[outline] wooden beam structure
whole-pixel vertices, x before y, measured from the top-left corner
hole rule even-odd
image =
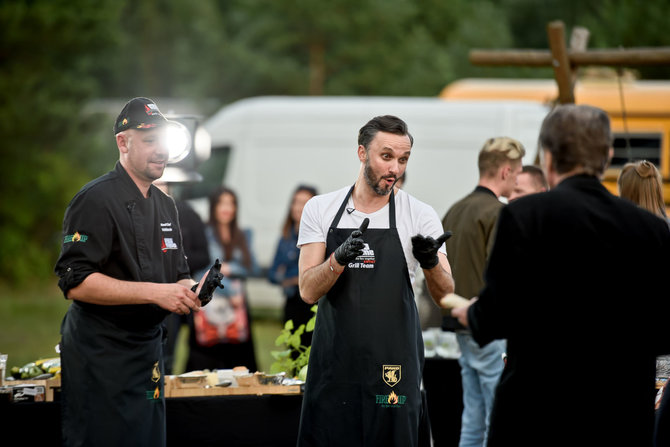
[[[670,65],[670,47],[661,47],[657,48],[611,49],[580,51],[568,50],[567,56],[571,65],[596,65],[619,66]],[[525,50],[521,49],[503,50],[488,50],[474,49],[469,52],[469,61],[475,65],[500,66],[519,66],[546,67],[552,65],[552,52],[544,50]]]
[[[670,47],[660,47],[658,48],[642,48],[613,50],[609,49],[581,51],[568,50],[568,59],[571,65],[609,65],[613,66],[650,65],[670,65]],[[511,65],[527,67],[549,67],[552,63],[552,56],[550,51],[542,50],[482,50],[476,49],[470,51],[469,59],[472,64],[477,65],[509,66]]]
[[[547,26],[547,31],[550,50],[525,50],[521,49],[503,50],[488,50],[474,49],[469,52],[469,61],[475,65],[498,66],[515,66],[552,67],[559,90],[559,103],[574,103],[574,85],[577,70],[580,66],[593,65],[624,67],[622,66],[670,65],[670,47],[614,49],[586,50],[586,42],[588,38],[588,31],[583,28],[574,28],[572,37],[570,50],[566,47],[565,28],[562,21],[552,21]]]

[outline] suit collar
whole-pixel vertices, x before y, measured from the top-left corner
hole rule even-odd
[[[584,174],[577,174],[566,178],[557,185],[554,189],[562,189],[566,188],[577,189],[595,189],[604,191],[608,190],[602,184],[598,178],[592,175]]]

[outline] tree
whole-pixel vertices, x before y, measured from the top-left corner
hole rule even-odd
[[[642,5],[625,0],[605,0],[597,3],[597,8],[594,13],[583,18],[583,24],[591,31],[590,46],[594,48],[619,48],[668,46],[670,42],[667,32],[667,18],[670,14],[670,3],[666,0],[648,0]],[[655,67],[638,67],[641,77],[649,79],[670,79],[670,66]]]
[[[2,32],[0,43],[0,136],[5,167],[0,185],[0,237],[3,247],[0,251],[0,279],[12,283],[50,277],[59,245],[59,234],[64,208],[75,191],[88,179],[86,159],[94,157],[97,149],[85,136],[97,125],[83,117],[82,109],[87,100],[97,93],[97,84],[90,74],[95,62],[95,52],[114,41],[106,22],[117,12],[114,1],[100,2],[96,8],[88,8],[85,0],[62,1],[37,0],[33,1],[8,1],[0,3],[0,28]]]
[[[11,282],[40,276],[49,277],[60,244],[59,237],[64,208],[74,193],[86,182],[110,169],[117,155],[110,132],[112,116],[92,115],[85,106],[94,98],[168,97],[214,100],[215,107],[245,97],[261,95],[384,95],[435,96],[452,80],[470,76],[553,77],[551,69],[474,67],[467,60],[471,48],[547,48],[546,25],[550,20],[564,20],[568,32],[578,24],[591,30],[590,48],[667,45],[664,19],[670,11],[666,0],[648,0],[642,7],[627,0],[580,1],[574,0],[546,0],[541,7],[531,0],[335,0],[326,3],[309,0],[148,0],[140,2],[101,0],[93,4],[84,0],[6,0],[0,4],[0,134],[6,169],[0,185],[0,242],[0,280]],[[640,69],[644,77],[668,78],[669,67]]]

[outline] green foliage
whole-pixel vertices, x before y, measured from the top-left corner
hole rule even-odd
[[[296,329],[292,320],[288,320],[285,324],[284,327],[275,341],[275,345],[286,348],[278,351],[272,351],[271,354],[275,361],[271,366],[271,373],[286,372],[289,377],[296,377],[308,364],[311,347],[302,345],[301,340],[302,333],[311,332],[314,330],[318,306],[314,305],[311,309],[314,314],[307,324],[302,324]]]
[[[308,0],[148,0],[140,3],[121,0],[7,0],[0,3],[0,152],[7,166],[0,184],[0,282],[15,284],[52,276],[52,266],[58,253],[62,215],[69,200],[83,184],[111,169],[118,156],[110,131],[113,116],[92,114],[88,106],[93,99],[117,98],[123,101],[135,96],[170,97],[199,101],[209,113],[217,106],[245,97],[261,95],[373,95],[436,96],[451,81],[465,77],[553,77],[553,70],[521,67],[479,67],[470,65],[467,53],[474,48],[547,48],[546,24],[553,20],[564,20],[568,37],[574,26],[586,26],[591,32],[589,48],[646,47],[669,45],[665,28],[670,9],[667,0],[645,0],[643,7],[629,0],[544,0],[540,6],[533,0],[339,0],[324,2]],[[670,66],[639,68],[642,77],[664,79],[670,78]]]
[[[0,280],[17,284],[49,277],[58,251],[59,232],[64,208],[76,190],[89,179],[86,160],[78,155],[93,156],[95,150],[85,136],[95,128],[81,112],[86,101],[98,93],[97,84],[91,73],[98,50],[111,43],[111,33],[105,22],[114,12],[114,3],[110,1],[95,8],[86,8],[86,1],[13,1],[0,3],[0,27],[3,37],[0,41],[0,138],[3,142],[2,154],[6,167],[0,187],[0,238],[4,246],[0,253]]]
[[[593,2],[598,6],[592,8],[593,13],[583,16],[581,24],[589,29],[591,33],[589,44],[590,48],[609,48],[654,47],[670,45],[670,39],[667,32],[667,19],[670,15],[670,3],[666,0],[647,0],[642,5],[629,0],[604,0],[599,2]],[[636,69],[641,77],[655,79],[670,79],[670,66],[659,66],[637,67]]]

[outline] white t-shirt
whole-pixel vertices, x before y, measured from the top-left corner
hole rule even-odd
[[[412,253],[411,237],[419,234],[436,238],[443,234],[443,229],[438,216],[433,208],[408,194],[400,189],[395,195],[395,203],[396,225],[408,268],[410,279],[413,285],[418,264]],[[348,186],[339,190],[313,197],[305,205],[301,218],[298,243],[298,247],[306,244],[318,242],[325,243],[329,228],[346,195],[351,187]],[[367,214],[354,209],[353,199],[349,196],[348,203],[336,228],[346,228],[357,229],[366,217],[370,219],[368,228],[389,228],[389,203],[374,213]],[[446,249],[444,243],[438,250],[446,255]]]

